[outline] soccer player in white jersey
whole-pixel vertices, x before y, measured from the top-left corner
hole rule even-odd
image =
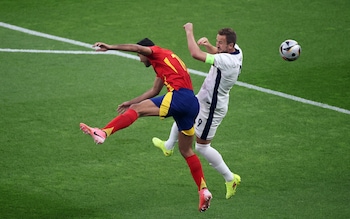
[[[195,148],[209,163],[213,167],[224,177],[226,186],[226,198],[229,199],[235,194],[237,186],[241,183],[241,178],[238,174],[234,174],[229,168],[218,151],[211,146],[211,142],[215,135],[217,129],[227,112],[229,101],[229,93],[236,81],[241,71],[243,56],[242,51],[236,43],[236,33],[230,28],[224,28],[219,30],[216,39],[216,46],[211,45],[206,37],[202,37],[196,42],[194,36],[192,23],[186,23],[184,27],[186,34],[188,44],[188,48],[193,58],[212,65],[197,95],[200,105],[200,111],[196,119],[195,129],[196,139]],[[164,141],[155,137],[152,140],[154,145],[162,150],[165,156],[171,156],[179,133],[176,123],[174,121],[168,140]],[[204,46],[208,52],[202,51],[199,47],[200,45]]]

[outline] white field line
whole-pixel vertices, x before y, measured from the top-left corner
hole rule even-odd
[[[23,53],[42,53],[61,54],[80,54],[99,55],[110,55],[112,51],[101,52],[89,51],[74,51],[56,50],[44,50],[26,49],[14,49],[4,48],[0,48],[0,52],[4,52]]]
[[[243,82],[237,81],[236,85],[262,92],[270,94],[289,99],[295,101],[316,106],[319,107],[336,111],[342,113],[346,114],[350,114],[350,110],[345,109],[309,100],[295,96],[272,90],[260,87]],[[93,51],[75,51],[53,50],[40,50],[22,49],[18,49],[0,48],[0,52],[16,52],[39,53],[44,53],[67,54],[91,54],[95,55],[110,54],[132,59],[139,60],[138,56],[125,53],[117,51],[97,52]],[[58,41],[67,43],[87,48],[92,49],[92,44],[85,43],[77,41],[52,35],[31,30],[24,28],[1,22],[0,21],[0,26],[9,29],[25,33],[36,36]],[[189,69],[190,73],[206,77],[206,73],[197,70]]]

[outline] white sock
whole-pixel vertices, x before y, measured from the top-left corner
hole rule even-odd
[[[173,149],[175,146],[175,144],[178,140],[178,135],[179,133],[178,128],[176,122],[174,122],[171,129],[168,139],[168,140],[165,141],[165,146],[167,150],[173,150]]]
[[[205,158],[213,168],[217,170],[224,178],[226,182],[232,181],[233,179],[233,174],[229,168],[224,161],[220,153],[209,144],[202,144],[196,143],[195,147],[196,149],[201,155],[205,157]]]

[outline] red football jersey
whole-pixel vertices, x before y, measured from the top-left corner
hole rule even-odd
[[[157,77],[161,78],[164,82],[164,85],[167,87],[168,91],[177,90],[184,88],[188,89],[193,90],[193,88],[190,76],[186,66],[182,60],[175,54],[170,50],[162,48],[158,46],[153,46],[149,48],[151,48],[153,52],[151,55],[147,56],[149,59],[156,73]]]

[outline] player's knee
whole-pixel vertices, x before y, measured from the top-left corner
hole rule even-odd
[[[131,104],[129,107],[129,109],[132,109],[136,111],[137,113],[139,109],[138,104]]]
[[[196,142],[195,145],[195,150],[199,152],[200,154],[204,154],[206,150],[210,147],[210,143],[208,144],[200,144]]]

